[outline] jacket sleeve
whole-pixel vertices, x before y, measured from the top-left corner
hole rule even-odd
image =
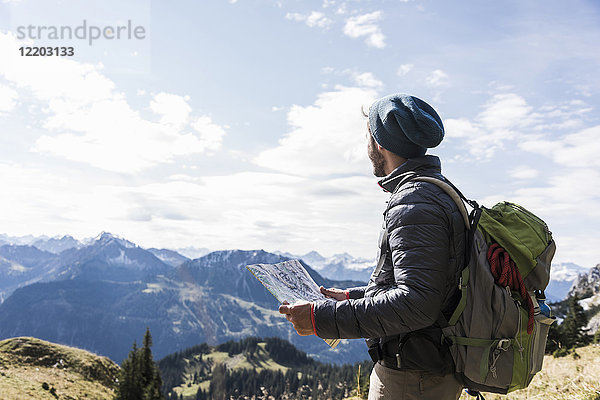
[[[366,286],[359,286],[361,287],[356,287],[348,288],[349,296],[350,299],[356,299],[364,297]]]
[[[395,283],[382,289],[374,296],[336,302],[330,301],[316,301],[314,309],[316,331],[319,337],[328,338],[372,338],[389,336],[408,332],[430,326],[437,320],[444,298],[447,281],[450,277],[449,266],[450,249],[449,228],[450,222],[443,208],[433,197],[429,199],[426,193],[420,196],[409,196],[408,200],[391,206],[386,215],[393,266]]]

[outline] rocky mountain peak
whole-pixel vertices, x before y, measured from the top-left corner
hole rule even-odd
[[[108,232],[102,232],[90,241],[94,244],[105,245],[113,243],[117,243],[122,246],[126,248],[135,248],[139,246],[117,235],[112,234]]]
[[[569,296],[577,296],[581,298],[587,298],[592,296],[595,294],[600,293],[600,263],[594,267],[587,273],[583,273],[579,274],[570,291],[569,292]]]

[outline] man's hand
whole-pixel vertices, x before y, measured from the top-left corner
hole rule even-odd
[[[311,309],[311,302],[299,303],[290,306],[286,301],[279,308],[279,312],[285,315],[287,320],[291,322],[299,335],[304,336],[308,336],[314,334],[314,330],[312,322]]]
[[[346,300],[347,296],[346,291],[334,288],[325,289],[323,286],[320,286],[320,290],[322,294],[324,294],[327,298],[331,298],[336,300],[337,301]]]

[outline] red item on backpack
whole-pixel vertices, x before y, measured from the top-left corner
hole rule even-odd
[[[527,333],[532,334],[534,326],[534,306],[531,298],[527,292],[520,273],[516,265],[504,248],[495,243],[488,248],[487,258],[490,264],[491,271],[496,283],[503,287],[508,287],[512,290],[517,291],[525,302],[527,306],[529,316],[527,328]]]

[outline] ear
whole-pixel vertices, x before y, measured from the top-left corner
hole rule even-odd
[[[379,151],[381,152],[383,150],[387,150],[383,148],[380,144],[375,141],[376,144]]]

